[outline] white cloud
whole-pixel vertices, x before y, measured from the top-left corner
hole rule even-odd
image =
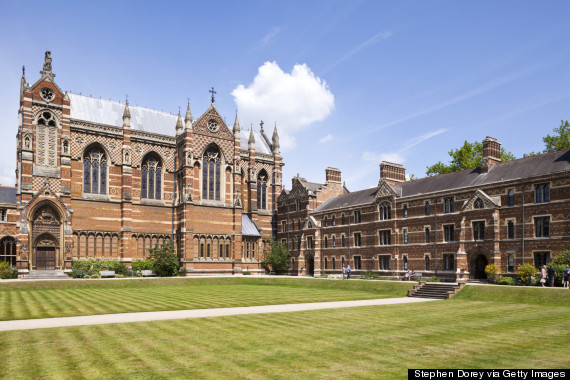
[[[295,65],[290,73],[285,73],[276,62],[265,62],[259,69],[252,83],[246,86],[240,84],[232,91],[238,110],[239,118],[241,126],[247,126],[251,123],[257,125],[261,119],[268,125],[277,124],[282,151],[294,148],[296,144],[294,134],[303,128],[315,122],[324,120],[334,110],[334,96],[328,88],[325,81],[316,76],[306,64]]]
[[[362,156],[362,160],[379,164],[383,161],[386,161],[394,163],[401,163],[405,161],[405,157],[401,154],[397,152],[378,153],[365,151]]]
[[[16,168],[10,167],[12,163],[8,164],[4,163],[3,162],[0,166],[0,185],[5,186],[15,186],[16,179],[15,174],[15,169]]]
[[[331,135],[333,134],[329,134],[319,139],[319,143],[323,144],[329,142],[333,140],[335,138]]]

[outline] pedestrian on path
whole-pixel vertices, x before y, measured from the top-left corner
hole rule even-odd
[[[570,265],[567,264],[566,267],[563,272],[563,287],[566,288],[570,288],[570,283],[569,285],[570,279]]]
[[[551,264],[548,270],[548,273],[549,287],[554,287],[554,284],[555,270]]]
[[[349,264],[346,270],[347,274],[347,279],[350,279],[351,277],[351,268]]]
[[[546,265],[542,265],[544,266],[541,269],[541,278],[540,282],[543,288],[544,286],[545,288],[546,278]]]
[[[347,272],[346,268],[343,263],[342,271],[343,279],[344,281]]]

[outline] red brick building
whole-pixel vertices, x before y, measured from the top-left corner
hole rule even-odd
[[[360,274],[370,271],[386,276],[402,276],[409,268],[427,278],[436,275],[450,280],[485,277],[484,268],[489,262],[498,265],[503,273],[514,273],[518,264],[529,263],[539,266],[551,260],[556,252],[570,247],[570,151],[562,151],[505,162],[500,161],[501,144],[498,140],[488,137],[483,141],[484,151],[483,167],[409,181],[405,177],[405,168],[401,165],[385,162],[380,163],[380,178],[377,187],[348,193],[340,187],[340,171],[334,169],[334,181],[328,168],[326,184],[315,184],[298,177],[294,178],[291,192],[284,190],[278,199],[278,239],[288,244],[292,254],[291,273],[295,274],[340,272],[344,263]]]
[[[16,188],[0,188],[0,208],[3,217],[0,227],[0,258],[16,264],[22,274],[35,270],[70,269],[74,260],[99,259],[115,259],[128,263],[148,256],[148,249],[166,241],[172,241],[183,266],[191,273],[232,273],[244,270],[261,271],[260,263],[265,249],[264,241],[272,236],[277,197],[281,192],[281,160],[277,129],[270,140],[265,134],[262,121],[260,132],[241,130],[237,116],[231,129],[224,121],[213,103],[197,120],[192,117],[189,104],[184,117],[149,109],[62,91],[55,82],[50,51],[46,53],[41,77],[31,86],[22,73],[17,144]]]

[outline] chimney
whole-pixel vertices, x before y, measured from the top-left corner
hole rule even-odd
[[[398,183],[405,182],[405,168],[403,165],[392,163],[386,161],[382,161],[380,165],[380,179],[383,179],[391,185]]]
[[[326,181],[327,185],[332,182],[341,183],[341,171],[338,169],[330,167],[329,167],[325,169],[326,175]]]
[[[486,173],[495,165],[501,162],[501,145],[500,141],[494,138],[488,136],[482,141],[483,147],[483,159],[481,169],[481,173]]]

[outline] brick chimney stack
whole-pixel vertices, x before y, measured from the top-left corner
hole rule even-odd
[[[484,173],[488,172],[493,166],[501,162],[501,142],[494,138],[488,136],[482,141],[483,147],[483,160],[481,168],[481,172]]]
[[[326,182],[327,184],[333,182],[341,183],[341,171],[338,169],[330,167],[329,167],[327,168],[326,169]]]
[[[405,182],[405,167],[402,165],[385,161],[380,164],[380,178],[385,180],[391,185],[398,183]]]

